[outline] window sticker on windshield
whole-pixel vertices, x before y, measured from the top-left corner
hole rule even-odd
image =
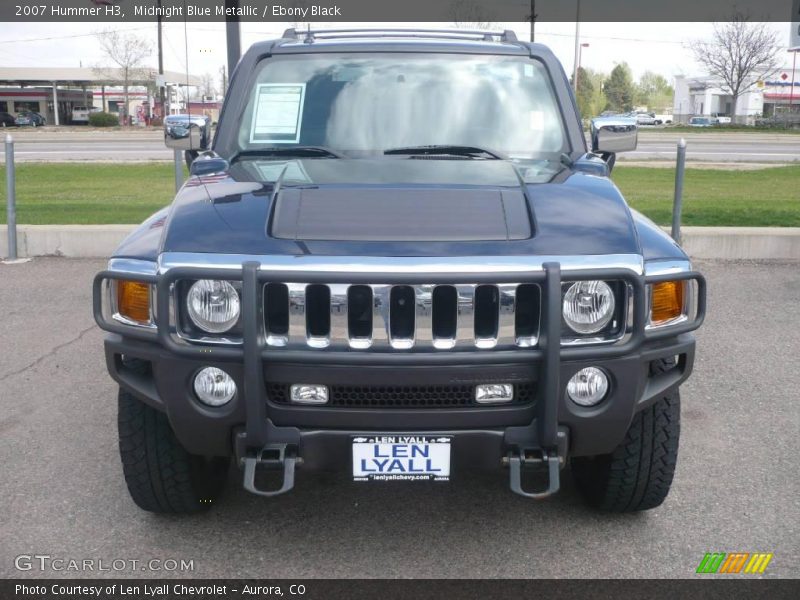
[[[258,84],[256,92],[256,100],[251,130],[250,143],[299,143],[306,83],[290,84],[282,83],[280,84]]]

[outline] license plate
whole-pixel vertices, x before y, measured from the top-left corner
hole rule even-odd
[[[450,476],[450,451],[452,438],[448,436],[426,436],[409,434],[399,435],[357,436],[352,438],[353,470],[353,478],[357,481],[392,481],[429,480],[448,481]]]

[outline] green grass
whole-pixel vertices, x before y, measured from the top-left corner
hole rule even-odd
[[[153,163],[140,164],[112,164],[20,163],[16,165],[17,219],[18,224],[103,224],[138,223],[154,212],[171,202],[174,192],[174,172],[172,163]],[[6,223],[6,196],[5,165],[1,165],[0,176],[0,222]]]
[[[747,171],[703,169],[686,169],[682,218],[683,225],[713,226],[800,226],[800,166],[779,167]],[[674,169],[660,168],[616,166],[611,176],[631,206],[663,226],[671,223],[675,173]]]
[[[174,183],[172,163],[126,164],[86,164],[21,163],[17,167],[17,223],[22,224],[101,224],[138,223],[171,201]],[[702,169],[687,169],[684,191],[683,224],[688,225],[715,226],[800,226],[800,165],[745,171]],[[617,165],[612,176],[630,204],[660,224],[670,225],[674,184],[674,169]],[[0,224],[6,221],[5,168],[0,170]]]

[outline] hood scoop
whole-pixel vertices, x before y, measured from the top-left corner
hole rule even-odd
[[[532,236],[531,222],[525,198],[520,189],[476,188],[379,188],[373,187],[321,188],[281,188],[275,203],[270,222],[270,235],[275,238],[303,241],[420,241],[495,241],[528,239]]]

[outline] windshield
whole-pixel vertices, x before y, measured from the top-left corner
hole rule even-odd
[[[240,124],[233,154],[278,148],[289,153],[294,145],[320,147],[349,158],[382,156],[391,149],[390,158],[426,146],[445,146],[427,157],[434,159],[440,154],[459,154],[463,157],[486,158],[553,159],[570,150],[548,72],[540,62],[529,57],[439,54],[380,53],[367,55],[335,54],[280,56],[266,59],[259,65]]]

